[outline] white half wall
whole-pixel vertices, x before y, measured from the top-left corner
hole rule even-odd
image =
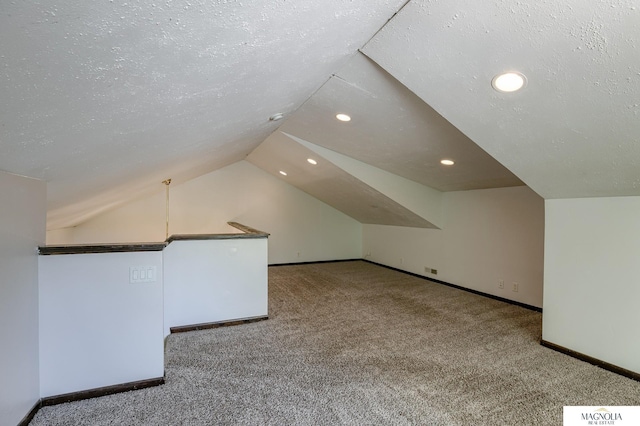
[[[394,227],[377,225],[363,225],[363,258],[403,270],[533,306],[542,307],[543,297],[544,229],[544,200],[527,187],[516,187],[443,193],[443,224],[441,230]],[[437,275],[425,272],[425,268],[437,270]],[[518,283],[518,292],[513,292],[513,283]],[[504,281],[504,288],[499,287],[500,280]]]
[[[640,374],[640,310],[638,306],[640,299],[640,197],[615,197],[611,198],[562,199],[546,201],[546,227],[543,328],[543,339],[547,341],[629,370]]]
[[[164,336],[170,334],[170,327],[182,326],[267,316],[268,312],[267,238],[238,238],[231,239],[191,240],[171,242],[163,251],[165,272],[164,311]]]
[[[0,426],[16,426],[34,406],[39,399],[38,330],[38,263],[37,248],[44,243],[45,233],[46,201],[46,184],[40,181],[0,172],[0,340],[2,347],[0,351]]]
[[[162,329],[163,319],[163,264],[161,251],[89,254],[48,255],[39,257],[40,277],[40,392],[42,397],[52,396],[130,382],[164,377],[164,349]],[[130,267],[153,267],[156,272],[155,281],[130,283]]]
[[[265,172],[246,161],[241,161],[181,184],[172,184],[170,188],[170,234],[211,233],[228,233],[227,221],[235,221],[269,233],[269,264],[360,258],[362,250],[362,225],[343,213]],[[158,195],[133,202],[99,216],[73,228],[65,230],[49,231],[46,244],[75,244],[164,241],[165,237],[165,200],[164,185],[159,184]]]

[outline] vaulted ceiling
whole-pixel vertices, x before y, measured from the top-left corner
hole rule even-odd
[[[246,158],[274,175],[315,145],[440,192],[526,184],[545,198],[640,195],[640,54],[640,12],[633,1],[607,0],[591,3],[575,0],[527,2],[494,0],[408,1],[403,0],[303,1],[190,1],[132,2],[114,0],[97,3],[63,0],[55,2],[1,2],[0,12],[0,170],[48,181],[48,228],[72,226],[123,202],[161,191],[164,178],[179,183]],[[364,222],[430,227],[430,223],[338,167],[329,165],[306,176],[288,175],[289,182]],[[527,86],[517,93],[498,93],[489,84],[496,73],[516,69],[527,76]],[[336,112],[348,113],[353,119],[346,124],[335,119]],[[455,166],[447,168],[438,163],[444,157],[455,159]],[[283,120],[268,120],[275,113],[283,113]]]

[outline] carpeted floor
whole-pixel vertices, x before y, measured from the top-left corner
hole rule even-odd
[[[163,386],[44,408],[38,412],[31,425],[271,425],[562,425],[562,405],[640,405],[640,383],[617,375],[540,346],[542,314],[441,285],[360,261],[309,265],[270,267],[269,272],[270,320],[251,324],[171,335],[168,339],[166,355],[166,382]]]

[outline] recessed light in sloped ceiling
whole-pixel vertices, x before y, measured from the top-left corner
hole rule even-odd
[[[307,162],[312,165],[318,165],[317,160],[316,160],[312,158],[307,158]],[[283,176],[288,176],[288,173],[283,170],[279,170],[279,174]]]
[[[0,49],[1,63],[0,106],[2,151],[0,169],[48,181],[48,229],[77,225],[91,216],[131,200],[154,194],[158,183],[168,175],[183,182],[241,160],[275,129],[267,117],[279,111],[289,115],[405,4],[407,0],[366,0],[315,2],[290,2],[273,0],[193,2],[137,2],[103,1],[90,4],[73,0],[61,0],[42,8],[31,2],[2,2],[0,6]]]
[[[277,174],[272,164],[278,164],[289,172],[286,182],[290,184],[358,221],[365,224],[375,224],[424,228],[438,228],[433,223],[355,177],[329,161],[322,161],[322,167],[312,167],[299,160],[303,158],[312,158],[318,154],[278,131],[273,133],[247,157],[247,161],[273,175]]]
[[[518,91],[522,89],[526,86],[527,82],[526,77],[522,74],[518,72],[507,72],[505,73],[499,74],[494,77],[491,82],[492,87],[497,91],[504,93],[509,93]]]
[[[287,117],[287,121],[280,127],[281,131],[405,178],[442,191],[464,190],[522,185],[521,181],[501,165],[414,94],[364,55],[358,53],[333,77],[318,90],[302,107]],[[444,173],[439,161],[444,158],[454,159],[460,164],[465,164],[464,170],[449,169]],[[352,112],[358,116],[346,125],[335,118],[337,105],[341,113]]]
[[[411,1],[360,50],[367,55],[430,105],[477,144],[525,181],[532,189],[544,198],[566,198],[639,195],[638,170],[640,122],[637,108],[640,77],[637,73],[640,36],[637,23],[640,18],[640,8],[631,6],[633,2],[610,0],[589,3],[589,8],[581,0],[563,0],[555,2],[510,2],[508,7],[498,1],[451,0],[428,3]],[[496,71],[495,66],[509,63],[526,73],[529,84],[526,96],[504,96],[498,101],[489,83]]]

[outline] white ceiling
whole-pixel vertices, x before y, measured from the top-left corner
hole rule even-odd
[[[452,191],[523,185],[521,181],[414,94],[364,55],[358,53],[303,105],[290,116],[279,130],[422,184],[443,191]],[[338,122],[335,117],[337,112],[348,112],[352,119],[349,123]],[[455,159],[456,167],[445,167],[439,161],[445,158]]]
[[[171,177],[176,184],[242,159],[267,140],[255,153],[270,159],[265,169],[287,158],[267,141],[277,129],[442,191],[520,185],[520,179],[545,198],[626,195],[640,195],[640,53],[640,12],[634,1],[606,0],[595,2],[569,0],[529,2],[492,0],[406,1],[374,0],[295,2],[258,0],[244,3],[235,1],[83,2],[65,0],[54,2],[1,2],[0,11],[0,169],[49,181],[49,229],[73,225],[133,198],[164,190],[161,181]],[[404,223],[417,227],[402,209],[338,171],[326,169],[329,174],[351,184],[353,193],[368,193],[365,201],[346,195],[326,200],[340,210],[374,223]],[[528,77],[528,87],[515,94],[497,94],[489,84],[496,73],[516,69]],[[301,188],[320,197],[335,191],[321,176]],[[346,127],[332,118],[340,108],[354,117]],[[457,160],[455,168],[445,169],[437,162],[445,155]],[[359,211],[366,205],[386,206],[387,214]],[[277,112],[285,113],[285,121],[271,122],[267,117]]]
[[[417,227],[424,228],[437,228],[432,223],[376,190],[297,142],[282,132],[276,132],[251,153],[248,158],[251,163],[280,178],[339,210],[362,223]],[[317,164],[312,166],[307,162],[308,158],[317,159]],[[280,174],[281,170],[287,172],[286,177]]]
[[[588,2],[581,0],[535,1],[503,1],[449,0],[445,1],[412,1],[364,47],[363,51],[544,198],[640,195],[640,4],[634,0],[604,0]],[[490,83],[495,74],[515,69],[527,75],[528,85],[520,93],[501,94],[492,89]]]
[[[292,113],[359,49],[402,6],[405,0],[304,1],[298,2],[263,0],[249,2],[227,1],[122,1],[86,2],[64,0],[53,2],[2,1],[0,7],[0,169],[49,181],[48,228],[72,225],[126,200],[163,189],[161,181],[170,177],[177,183],[242,159],[278,127],[267,119],[275,112]]]

